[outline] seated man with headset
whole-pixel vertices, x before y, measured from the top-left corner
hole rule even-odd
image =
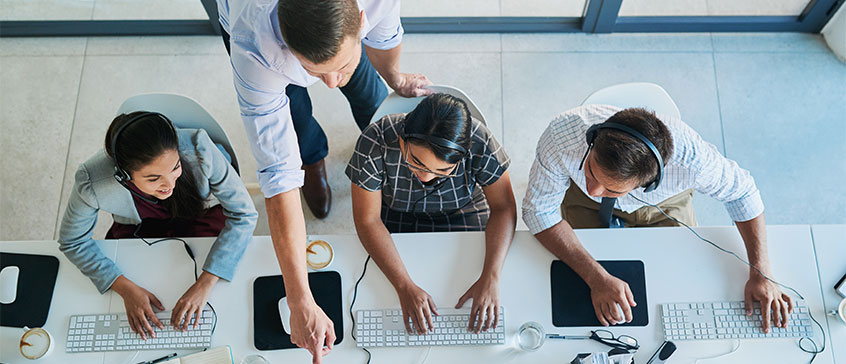
[[[763,203],[752,176],[735,162],[724,157],[714,145],[703,140],[700,135],[679,119],[661,116],[640,108],[623,109],[605,105],[584,105],[561,114],[552,121],[540,138],[536,151],[536,158],[531,169],[528,190],[523,202],[523,218],[529,229],[546,248],[578,273],[591,289],[591,298],[597,318],[604,326],[632,320],[631,307],[637,305],[628,284],[605,271],[581,245],[573,229],[633,226],[677,226],[681,223],[696,226],[691,197],[694,189],[724,203],[745,244],[750,263],[760,270],[752,269],[745,289],[746,313],[751,315],[753,302],[761,302],[764,332],[768,332],[770,320],[778,327],[786,327],[788,314],[793,308],[792,299],[761,274],[772,278],[767,254]]]

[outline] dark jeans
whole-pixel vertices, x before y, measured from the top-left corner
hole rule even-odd
[[[308,165],[318,162],[326,157],[328,153],[328,142],[325,133],[313,115],[312,103],[307,88],[291,84],[286,87],[286,94],[289,99],[290,111],[294,129],[297,134],[302,163]],[[365,128],[381,103],[388,95],[387,89],[376,71],[371,64],[362,44],[361,59],[349,82],[340,89],[349,102],[355,121],[361,131]],[[222,30],[222,37],[228,53],[230,52],[229,34]]]

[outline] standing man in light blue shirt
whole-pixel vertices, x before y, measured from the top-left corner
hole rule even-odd
[[[312,115],[311,104],[306,87],[320,80],[331,88],[339,87],[350,103],[353,114],[360,129],[366,127],[387,92],[380,76],[401,96],[414,97],[432,93],[423,87],[432,84],[424,75],[399,73],[402,34],[399,1],[354,0],[217,0],[225,44],[230,53],[235,85],[242,117],[258,167],[258,180],[264,195],[273,244],[285,281],[286,292],[291,310],[292,342],[309,350],[317,363],[330,350],[335,339],[332,322],[316,304],[309,290],[305,260],[306,231],[299,194],[301,186],[307,203],[317,218],[328,215],[331,199],[323,161],[328,152],[326,136]]]

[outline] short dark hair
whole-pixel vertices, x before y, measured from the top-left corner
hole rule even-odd
[[[634,136],[622,131],[613,129],[600,129],[594,141],[593,151],[597,163],[614,178],[623,181],[635,180],[640,185],[645,185],[656,178],[658,171],[657,161],[652,151],[639,139]],[[607,121],[627,126],[641,133],[656,146],[666,166],[672,156],[673,144],[672,138],[668,128],[653,112],[642,108],[629,108],[618,112],[610,117]]]
[[[419,134],[444,139],[457,144],[466,150],[470,150],[472,139],[472,119],[467,105],[462,99],[443,93],[436,93],[426,97],[410,112],[405,116],[404,135],[411,134]],[[436,157],[448,163],[456,163],[465,157],[465,152],[435,144],[428,141],[409,137],[406,142],[427,147],[434,153]]]
[[[360,13],[356,0],[279,0],[277,9],[280,31],[285,41],[290,48],[312,62],[317,64],[324,63],[336,55],[344,39],[349,36],[356,36],[360,30]]]
[[[108,129],[105,138],[105,151],[118,165],[129,173],[136,171],[153,161],[167,151],[173,150],[178,152],[178,136],[170,121],[156,114],[151,114],[133,122],[122,130],[115,141],[115,150],[112,150],[112,141],[115,133],[120,127],[146,111],[140,111],[131,113],[119,115],[113,120]],[[171,213],[174,218],[181,219],[193,219],[202,215],[205,210],[205,201],[200,195],[192,166],[180,154],[180,160],[182,164],[182,174],[177,180],[174,188],[173,195],[161,202]]]

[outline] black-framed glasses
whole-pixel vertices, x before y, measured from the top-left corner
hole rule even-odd
[[[430,173],[438,177],[445,178],[451,178],[457,176],[458,167],[458,163],[454,164],[451,171],[447,173],[433,171],[423,166],[420,166],[410,163],[407,157],[410,154],[408,146],[408,142],[404,142],[404,148],[402,152],[402,160],[405,165],[411,169],[427,173]]]
[[[594,330],[589,337],[590,339],[612,347],[631,351],[640,349],[637,339],[628,335],[621,335],[615,336],[611,331],[605,330]]]

